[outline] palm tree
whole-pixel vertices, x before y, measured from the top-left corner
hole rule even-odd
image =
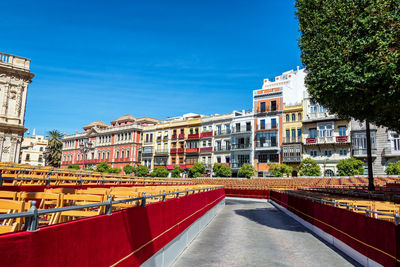
[[[61,140],[63,136],[58,130],[53,130],[48,132],[48,137],[49,137],[46,156],[46,165],[49,165],[55,167],[60,167],[61,162],[62,148],[63,145]]]

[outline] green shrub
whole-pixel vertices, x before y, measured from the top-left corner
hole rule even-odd
[[[66,167],[69,169],[74,169],[79,170],[80,168],[78,164],[70,164]]]
[[[269,164],[269,171],[272,177],[283,177],[284,175],[289,176],[290,176],[293,170],[293,168],[285,164],[281,164],[271,163],[273,164]]]
[[[134,172],[134,167],[130,165],[125,165],[123,168],[123,169],[125,173],[126,174],[130,174]]]
[[[251,178],[254,175],[255,171],[254,167],[250,164],[248,163],[246,163],[242,165],[238,172],[238,176],[241,177]]]
[[[135,168],[135,175],[139,177],[144,177],[148,175],[149,171],[148,167],[144,165],[140,165]]]
[[[184,169],[181,167],[177,165],[176,164],[171,172],[171,177],[175,178],[179,178],[181,177],[181,173],[183,173]]]
[[[385,170],[385,173],[388,175],[400,175],[400,161],[395,162],[397,163],[388,163],[388,165]]]
[[[299,167],[300,175],[303,176],[321,176],[321,169],[319,165],[313,160],[310,158],[306,158],[300,163]]]
[[[339,176],[343,176],[362,175],[364,172],[363,161],[353,158],[347,158],[349,159],[344,159],[340,161],[337,165],[337,170],[338,168],[337,175]]]
[[[155,167],[152,173],[151,174],[152,177],[167,177],[169,173],[169,172],[165,167],[159,166],[160,167]]]
[[[232,176],[232,172],[230,167],[229,166],[225,164],[215,163],[213,167],[214,176],[219,177],[230,177]]]
[[[202,163],[196,162],[193,167],[190,168],[188,174],[189,177],[191,178],[202,177],[205,172],[205,167]]]
[[[108,173],[110,169],[110,167],[107,162],[100,162],[102,163],[98,163],[96,167],[96,171],[99,172],[101,172]]]

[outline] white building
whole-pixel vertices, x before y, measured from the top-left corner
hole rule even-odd
[[[20,163],[38,166],[45,166],[45,161],[44,152],[48,144],[48,140],[44,138],[45,137],[39,135],[35,135],[35,132],[31,137],[27,136],[23,137],[23,139],[21,147],[21,152]]]

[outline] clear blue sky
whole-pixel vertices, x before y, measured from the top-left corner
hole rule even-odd
[[[56,129],[70,134],[96,119],[107,123],[123,114],[131,114],[136,117],[149,116],[163,119],[191,112],[203,114],[227,113],[233,110],[251,109],[252,90],[260,88],[264,78],[271,78],[301,64],[297,40],[299,35],[293,0],[246,0],[152,1],[111,1],[7,1],[2,4],[0,20],[1,43],[0,51],[30,58],[32,72],[36,75],[29,87],[25,126],[43,135],[48,130]]]

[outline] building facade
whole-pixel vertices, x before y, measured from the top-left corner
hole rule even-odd
[[[77,164],[82,168],[87,168],[94,167],[101,162],[107,162],[113,167],[117,167],[122,168],[126,165],[136,166],[141,163],[142,130],[145,125],[158,122],[158,120],[149,118],[141,118],[137,119],[130,115],[125,115],[113,121],[108,125],[100,121],[96,121],[85,126],[82,133],[73,134],[64,136],[63,141],[62,161],[61,166],[65,168],[70,164]]]
[[[25,58],[3,53],[0,53],[0,136],[0,161],[5,162],[12,162],[19,163],[20,151],[23,135],[26,130],[24,126],[26,101],[27,101],[27,94],[28,86],[34,76],[34,74],[30,72],[30,59]]]
[[[284,105],[283,110],[283,119],[282,117],[283,125],[282,129],[283,134],[282,151],[282,162],[294,168],[292,176],[297,176],[297,168],[298,164],[302,161],[303,143],[302,136],[303,126],[302,122],[303,118],[303,102],[293,105]]]
[[[45,166],[45,160],[44,153],[46,148],[48,144],[48,140],[44,138],[44,136],[37,135],[33,134],[32,136],[24,136],[23,139],[21,147],[20,163],[23,164],[27,164],[37,166]]]

